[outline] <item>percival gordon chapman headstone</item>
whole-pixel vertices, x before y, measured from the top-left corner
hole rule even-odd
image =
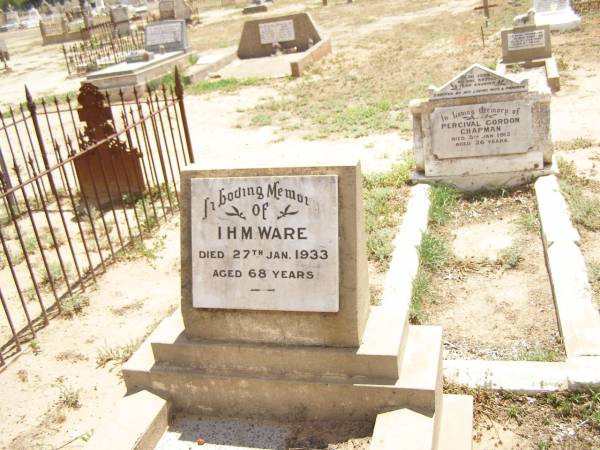
[[[564,31],[578,29],[581,25],[581,19],[571,8],[569,0],[534,0],[533,5],[536,12],[535,17],[536,25],[549,25],[551,30]]]
[[[186,51],[188,47],[187,27],[184,20],[167,20],[150,24],[145,27],[145,49],[150,52],[159,53],[163,48],[165,52]]]
[[[415,181],[442,181],[453,184],[462,189],[472,190],[525,183],[533,177],[549,172],[552,160],[549,126],[550,120],[550,92],[546,85],[538,91],[529,89],[527,80],[518,83],[476,63],[440,88],[430,88],[430,99],[414,100],[410,103],[413,117],[414,151],[416,162]]]

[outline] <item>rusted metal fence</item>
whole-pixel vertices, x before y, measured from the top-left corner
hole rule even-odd
[[[135,93],[135,100],[114,102],[90,84],[83,85],[77,97],[78,108],[74,99],[35,102],[27,92],[25,104],[0,115],[0,299],[5,319],[0,321],[0,367],[7,357],[20,351],[24,343],[34,338],[38,329],[46,325],[51,318],[72,308],[106,266],[123,252],[142,244],[150,231],[177,211],[179,175],[182,166],[194,160],[188,129],[180,76],[175,72],[175,89],[163,87],[152,92]]]
[[[69,75],[83,73],[125,61],[128,54],[132,51],[144,48],[144,34],[143,30],[135,30],[126,35],[120,36],[116,34],[101,35],[70,45],[63,45],[63,53]]]

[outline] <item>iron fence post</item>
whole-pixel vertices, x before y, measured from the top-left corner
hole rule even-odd
[[[175,91],[179,105],[181,113],[181,117],[183,124],[184,133],[188,151],[189,160],[192,165],[195,161],[191,139],[189,131],[185,107],[184,102],[184,92],[183,87],[180,76],[177,66],[176,65],[174,74],[175,78]]]

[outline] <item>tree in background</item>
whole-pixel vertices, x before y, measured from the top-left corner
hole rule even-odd
[[[0,0],[0,9],[5,11],[8,9],[8,5],[11,4],[14,10],[20,10],[24,11],[28,9],[32,6],[39,7],[43,0]],[[50,0],[49,3],[55,3],[54,1]]]

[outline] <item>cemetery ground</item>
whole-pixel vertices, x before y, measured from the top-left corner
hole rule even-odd
[[[270,79],[214,80],[187,87],[186,101],[197,158],[207,154],[235,162],[240,151],[259,157],[296,151],[359,151],[364,171],[372,301],[379,301],[394,235],[408,194],[410,131],[408,100],[425,95],[428,84],[440,84],[475,61],[493,66],[500,53],[498,30],[524,9],[503,4],[494,9],[482,46],[480,13],[472,11],[475,1],[419,2],[380,0],[356,2],[352,5],[339,4],[319,9],[320,1],[304,2],[319,25],[334,37],[334,54],[310,69],[305,79]],[[72,315],[53,320],[26,349],[0,371],[0,394],[4,400],[0,430],[0,448],[81,448],[85,439],[126,391],[120,377],[120,365],[160,321],[179,304],[179,240],[177,219],[162,227],[143,252],[131,252],[110,267]],[[429,292],[423,296],[421,309],[413,309],[413,320],[444,325],[445,358],[476,358],[554,361],[564,359],[544,259],[532,185],[516,190],[495,192],[473,197],[435,189],[445,201],[447,217],[430,219],[430,229],[420,251],[429,244],[432,256],[421,275]],[[561,174],[560,183],[579,233],[597,304],[600,300],[600,150],[598,139],[600,80],[600,15],[584,15],[584,30],[552,35],[553,47],[561,68],[562,90],[552,98],[552,133]],[[580,393],[514,394],[449,386],[451,392],[467,392],[475,396],[475,448],[592,448],[599,445],[600,405],[598,390]],[[36,34],[18,44],[29,61],[0,81],[1,98],[19,103],[24,81],[40,95],[59,94],[76,89],[79,80],[65,80],[58,46],[49,46],[55,56],[35,45]],[[235,45],[244,19],[237,12],[213,18],[190,30],[191,45],[200,50]],[[516,308],[487,302],[484,288],[509,292],[522,300]],[[489,258],[471,257],[463,236],[490,243]],[[277,1],[274,10],[284,12],[294,9],[290,1]],[[53,92],[39,79],[56,79]],[[362,438],[354,448],[368,445],[366,436]]]

